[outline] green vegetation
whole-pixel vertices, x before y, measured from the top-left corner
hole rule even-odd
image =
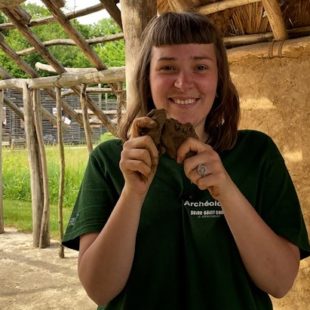
[[[27,149],[19,149],[13,150],[4,148],[2,152],[3,158],[3,180],[4,212],[4,220],[5,226],[15,227],[20,231],[28,232],[32,231],[32,217],[31,200],[30,177]],[[64,214],[64,225],[66,226],[70,215],[81,183],[88,158],[88,154],[86,146],[71,147],[65,146],[65,186],[63,216]],[[46,149],[49,183],[50,207],[50,229],[52,238],[58,238],[58,196],[59,174],[60,167],[59,160],[59,151],[57,146],[48,146]]]
[[[32,232],[32,219],[31,202],[27,202],[12,200],[4,200],[3,204],[4,206],[4,220],[5,226],[10,227],[14,227],[23,232]],[[50,233],[52,239],[59,239],[58,214],[58,210],[56,205],[50,205]],[[71,213],[71,208],[67,208],[63,210],[64,226],[65,228],[67,224]]]
[[[4,199],[11,200],[15,200],[31,202],[30,175],[27,154],[27,150],[19,150],[3,149],[3,193]],[[88,156],[87,148],[85,146],[71,147],[66,146],[65,149],[65,171],[64,208],[71,208],[73,205],[77,195],[87,162]],[[60,171],[59,156],[59,152],[57,146],[50,146],[46,148],[46,152],[49,184],[50,203],[57,206],[58,200],[59,172]]]
[[[49,47],[49,50],[60,63],[65,67],[92,67],[89,61],[79,49],[77,46],[65,46],[57,45]],[[120,40],[111,42],[93,45],[94,49],[105,64],[109,67],[124,66],[125,61],[124,40]],[[105,36],[122,32],[112,18],[104,18],[96,23],[89,25],[82,25],[76,20],[71,21],[75,28],[87,39],[100,36]],[[30,28],[33,32],[42,42],[55,39],[67,39],[68,35],[64,31],[60,25],[56,23],[48,23],[50,24],[37,26]],[[16,29],[2,32],[8,45],[16,51],[31,47],[27,41]],[[13,60],[6,56],[4,52],[0,49],[0,62],[7,71],[13,76],[17,78],[24,78],[26,75]],[[27,4],[23,6],[27,12],[31,15],[33,19],[49,16],[49,12],[45,7],[34,4]],[[47,63],[38,53],[30,53],[22,58],[34,68],[35,62],[40,62]],[[0,14],[0,22],[8,21],[5,15]],[[41,76],[51,75],[51,73],[45,72],[40,72]]]

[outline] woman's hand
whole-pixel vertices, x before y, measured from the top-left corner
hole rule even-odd
[[[131,133],[129,140],[124,143],[123,150],[121,154],[120,167],[125,179],[125,188],[126,188],[138,194],[145,194],[147,191],[154,177],[158,163],[158,151],[151,137],[146,135],[144,136],[139,136],[139,128],[152,128],[157,125],[150,117],[141,117],[134,120]]]
[[[235,186],[233,182],[224,167],[218,154],[211,146],[193,138],[188,138],[179,148],[177,152],[177,161],[180,163],[184,162],[184,170],[186,175],[192,183],[196,184],[199,189],[204,190],[208,190],[214,199],[220,200],[228,196],[229,190],[234,188]],[[198,166],[203,164],[205,168],[205,175],[201,175],[200,176]],[[191,151],[197,154],[186,159],[186,154]]]

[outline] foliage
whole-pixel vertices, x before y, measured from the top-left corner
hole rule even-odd
[[[75,46],[57,46],[48,47],[51,54],[65,67],[91,67],[92,65],[79,48]],[[98,44],[92,47],[102,60],[108,67],[123,66],[125,62],[124,55],[124,39],[117,41]],[[119,33],[121,30],[115,22],[110,18],[105,18],[94,24],[90,25],[82,25],[76,20],[70,21],[73,25],[86,39],[89,38]],[[42,42],[54,39],[65,39],[69,37],[58,23],[48,23],[50,24],[32,27],[31,30]],[[4,32],[6,42],[14,51],[19,51],[31,46],[27,41],[16,29]],[[5,69],[14,77],[18,78],[27,76],[18,66],[13,60],[6,56],[4,52],[0,49],[0,62]],[[49,16],[50,12],[45,7],[34,4],[24,4],[24,9],[31,15],[33,19]],[[30,66],[34,67],[36,62],[47,62],[39,54],[35,52],[22,57]],[[40,72],[41,76],[51,75],[51,73],[45,72]],[[6,17],[0,14],[0,21],[6,21]]]
[[[30,176],[26,150],[17,150],[3,149],[3,193],[4,199],[26,201],[31,202]],[[76,199],[87,161],[88,155],[86,147],[65,147],[65,172],[64,207],[72,207]],[[59,156],[59,152],[57,146],[46,147],[46,151],[49,187],[50,203],[57,205],[58,201],[59,171],[60,171]]]
[[[100,136],[100,141],[101,143],[109,140],[117,138],[110,132],[106,132],[104,133]]]

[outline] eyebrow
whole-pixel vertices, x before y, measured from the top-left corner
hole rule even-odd
[[[214,61],[214,59],[208,56],[194,56],[190,58],[193,60],[209,60]],[[158,61],[173,61],[178,59],[175,57],[167,57],[163,56],[158,59]]]

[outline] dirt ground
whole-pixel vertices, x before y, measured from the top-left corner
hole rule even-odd
[[[77,252],[71,250],[65,249],[65,260],[58,257],[58,246],[56,242],[52,242],[51,247],[46,249],[34,249],[32,246],[32,235],[18,232],[14,229],[10,228],[6,228],[4,234],[0,234],[0,310],[28,310],[32,309],[39,310],[44,309],[67,310],[71,309],[82,310],[87,310],[96,309],[96,305],[89,299],[80,284],[78,279],[76,270],[77,262]]]
[[[32,238],[31,234],[20,233],[11,228],[6,228],[5,234],[0,234],[0,309],[11,310],[39,310],[43,309],[68,310],[72,309],[77,310],[91,310],[96,309],[96,305],[89,299],[80,284],[76,272],[77,256],[77,252],[71,250],[65,249],[65,259],[58,258],[58,247],[56,242],[52,242],[52,247],[45,249],[34,249],[32,246]],[[301,266],[298,278],[295,283],[293,290],[284,298],[280,300],[274,300],[275,310],[305,310],[310,309],[310,258],[301,262]]]

